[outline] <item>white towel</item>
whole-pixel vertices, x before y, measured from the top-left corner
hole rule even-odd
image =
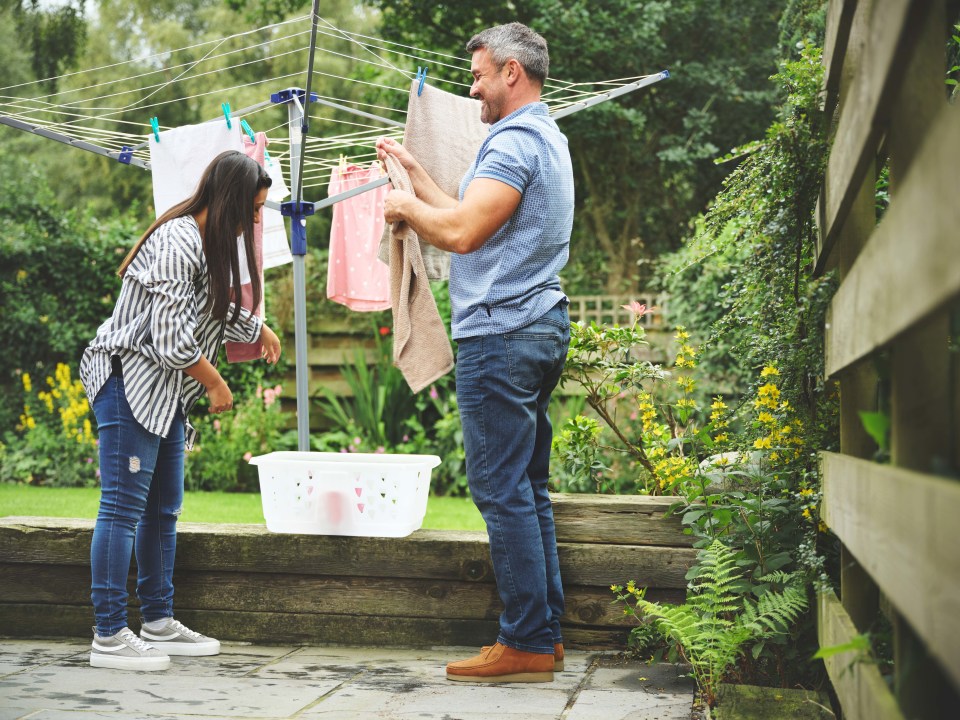
[[[158,217],[169,208],[191,196],[195,190],[204,170],[215,157],[226,150],[243,151],[241,130],[238,122],[233,122],[233,129],[228,129],[224,119],[196,125],[188,125],[161,132],[159,144],[151,133],[149,140],[151,170],[153,182],[155,210]]]

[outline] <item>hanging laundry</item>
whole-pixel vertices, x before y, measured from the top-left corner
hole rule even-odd
[[[261,222],[254,224],[254,236],[253,243],[255,255],[255,263],[259,276],[261,288],[261,301],[259,307],[253,308],[252,288],[243,238],[238,237],[238,246],[241,281],[240,292],[240,301],[242,306],[253,311],[256,316],[263,318],[265,286],[263,275],[263,215],[261,210]],[[259,340],[253,343],[241,343],[229,341],[224,343],[227,361],[232,363],[262,359],[263,344]],[[245,134],[242,138],[243,152],[263,167],[265,164],[265,150],[268,140],[264,133],[258,131],[253,142]]]
[[[389,187],[385,185],[374,190],[365,192],[334,204],[330,242],[327,289],[327,297],[356,311],[366,312],[385,310],[391,308],[389,268],[377,258],[378,244],[384,228],[383,203]],[[374,163],[366,169],[350,164],[333,171],[328,192],[331,197],[381,178],[379,164]]]
[[[160,143],[151,135],[149,139],[150,159],[153,187],[155,210],[158,217],[169,208],[191,196],[195,190],[204,170],[215,157],[226,150],[243,151],[243,141],[239,123],[233,123],[233,128],[229,129],[221,117],[218,121],[179,127],[159,133]]]
[[[264,207],[261,218],[263,237],[263,268],[268,269],[293,262],[286,230],[285,220],[280,211]],[[272,184],[268,191],[268,200],[280,203],[289,196],[290,192],[285,182],[280,164],[274,159],[265,153],[265,167],[272,180]]]
[[[416,235],[406,223],[393,223],[388,229],[391,246],[390,280],[394,330],[393,359],[413,392],[419,392],[454,368],[454,358],[445,325],[438,311],[420,251],[420,244]],[[413,193],[413,186],[406,171],[393,155],[387,155],[385,162],[393,187]]]
[[[418,94],[420,83],[414,79],[410,91],[403,143],[442,190],[453,198],[458,198],[460,182],[476,158],[479,149],[489,132],[489,126],[480,121],[480,101],[446,92],[425,84],[422,93]],[[447,280],[449,276],[450,255],[421,240],[421,251],[428,278],[432,280]],[[384,232],[379,249],[379,259],[390,264],[388,235]]]

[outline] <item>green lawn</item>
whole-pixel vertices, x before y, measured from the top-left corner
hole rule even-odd
[[[14,515],[83,518],[92,519],[96,517],[99,499],[99,488],[53,488],[6,484],[0,484],[0,516]],[[231,523],[264,523],[260,494],[242,493],[186,492],[181,520],[192,522]],[[470,498],[435,497],[430,496],[423,527],[430,529],[455,530],[484,530],[484,522]]]

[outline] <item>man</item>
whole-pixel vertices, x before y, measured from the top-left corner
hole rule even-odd
[[[459,201],[445,195],[412,156],[397,142],[383,138],[377,144],[380,159],[392,154],[409,173],[417,196],[393,190],[384,202],[387,222],[406,222],[428,243],[452,253],[450,276],[453,339],[458,343],[456,390],[463,430],[467,474],[473,498],[486,522],[497,585],[504,606],[496,645],[483,648],[479,656],[447,665],[447,679],[477,682],[536,682],[552,680],[555,667],[562,670],[563,649],[559,623],[563,602],[552,509],[547,489],[552,432],[547,406],[562,371],[569,343],[568,301],[561,289],[558,274],[567,262],[574,201],[572,168],[566,139],[539,100],[549,66],[545,39],[524,25],[514,23],[487,29],[471,39],[465,48],[472,54],[470,95],[481,100],[481,119],[492,126],[461,186]]]

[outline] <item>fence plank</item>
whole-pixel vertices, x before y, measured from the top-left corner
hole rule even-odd
[[[903,80],[908,59],[916,41],[915,29],[929,9],[929,3],[906,0],[885,0],[874,3],[859,3],[856,14],[869,13],[869,28],[860,62],[845,97],[841,98],[839,123],[826,174],[824,258],[829,255],[836,239],[836,235],[863,179],[866,169],[875,156],[891,101],[896,95]]]
[[[956,685],[960,686],[960,553],[956,553],[955,516],[960,504],[960,482],[923,474],[823,451],[823,517],[827,524],[872,577],[897,611],[909,622]]]
[[[846,55],[853,17],[858,4],[856,0],[831,0],[827,12],[824,46],[822,55],[825,66],[824,79],[824,111],[831,116],[836,105],[840,88],[842,71]]]
[[[854,650],[827,657],[824,662],[836,693],[842,707],[844,720],[905,720],[893,696],[875,664],[868,661],[858,661]],[[858,633],[846,612],[832,591],[819,594],[818,613],[818,638],[821,649],[850,643]]]
[[[914,164],[919,170],[908,175],[880,225],[837,292],[830,306],[826,336],[826,374],[831,376],[877,349],[960,293],[960,234],[960,205],[956,196],[957,169],[960,165],[960,108],[944,104]]]

